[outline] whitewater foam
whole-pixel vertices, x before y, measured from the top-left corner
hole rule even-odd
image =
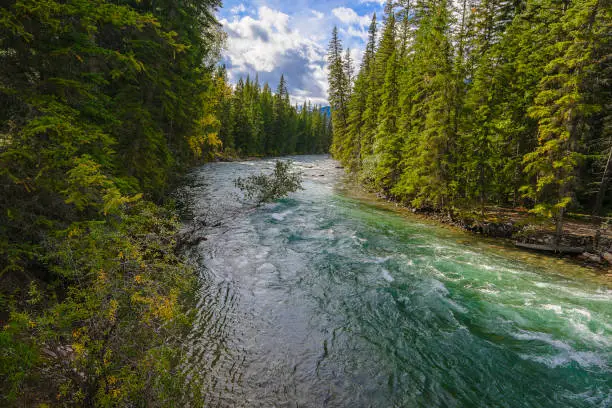
[[[393,282],[394,280],[394,279],[391,275],[387,269],[383,269],[382,271],[382,275],[385,280],[389,282]]]
[[[518,332],[512,333],[511,332],[511,336],[519,340],[530,341],[539,341],[547,344],[559,350],[568,351],[566,352],[573,351],[573,348],[568,344],[562,341],[554,339],[550,334],[546,333],[526,331],[527,330],[522,330]]]
[[[561,306],[552,304],[545,304],[541,306],[543,309],[552,311],[557,314],[562,314],[563,310],[563,309]]]
[[[592,352],[573,351],[571,352],[566,352],[551,356],[543,356],[528,354],[519,354],[520,357],[526,360],[529,360],[543,364],[551,368],[556,368],[561,366],[565,366],[573,362],[585,368],[591,368],[596,367],[605,370],[609,369],[608,363],[597,354]]]
[[[282,221],[289,215],[293,213],[294,212],[289,210],[281,213],[275,213],[271,215],[272,218],[278,221]]]

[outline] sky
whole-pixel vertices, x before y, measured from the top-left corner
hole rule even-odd
[[[223,57],[231,82],[235,83],[240,78],[250,74],[252,78],[257,74],[261,83],[268,82],[274,91],[282,73],[288,81],[290,95],[293,103],[302,103],[308,99],[314,104],[327,105],[327,67],[326,58],[327,48],[333,27],[337,26],[345,48],[349,47],[357,68],[360,62],[367,37],[368,27],[374,12],[381,16],[385,0],[224,0],[223,5],[218,14],[227,36]]]

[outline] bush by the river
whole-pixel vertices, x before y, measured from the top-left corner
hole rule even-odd
[[[253,201],[258,205],[264,203],[273,201],[284,197],[291,193],[302,189],[302,173],[292,170],[293,165],[291,161],[276,161],[273,173],[268,175],[264,174],[255,175],[244,178],[239,178],[235,180],[235,186],[243,191],[245,198]]]

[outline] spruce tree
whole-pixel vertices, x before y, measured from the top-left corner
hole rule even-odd
[[[362,134],[362,130],[364,123],[364,114],[370,87],[369,80],[371,70],[373,65],[376,45],[376,33],[377,27],[376,14],[374,13],[369,29],[369,35],[360,69],[356,77],[348,108],[348,125],[346,138],[344,138],[342,150],[344,154],[338,158],[352,171],[357,171],[361,166],[362,157],[361,152],[364,144]]]
[[[347,113],[348,93],[348,82],[342,55],[342,42],[338,35],[338,28],[334,27],[328,49],[328,59],[329,73],[328,77],[329,87],[329,100],[332,110],[333,136],[333,140],[332,152],[339,157],[343,157],[342,146],[346,133],[348,117]]]
[[[373,153],[374,172],[373,177],[375,184],[379,189],[388,190],[396,183],[399,170],[399,162],[401,158],[402,138],[397,129],[399,94],[398,72],[399,74],[396,32],[396,20],[390,0],[387,4],[387,17],[381,40],[375,59],[376,63],[375,68],[380,72],[376,73],[384,78],[380,94],[380,106],[378,110],[377,120],[378,124],[374,138]],[[382,71],[384,68],[384,76]]]
[[[402,164],[402,173],[400,181],[393,189],[393,193],[417,206],[431,206],[439,208],[449,205],[453,194],[454,187],[451,183],[450,165],[455,139],[451,118],[454,97],[452,83],[451,45],[449,38],[450,18],[447,0],[428,0],[418,3],[416,10],[419,26],[415,34],[411,67],[405,73],[404,100],[407,108],[403,122],[403,127],[406,134]]]
[[[374,174],[377,164],[377,159],[374,155],[375,146],[379,125],[379,116],[381,108],[383,89],[387,72],[387,62],[396,50],[396,22],[394,10],[394,4],[392,0],[387,0],[385,7],[385,13],[383,18],[384,24],[379,44],[371,61],[371,65],[367,81],[368,87],[368,91],[365,109],[363,114],[362,141],[361,152],[366,172]],[[374,37],[376,33],[375,28],[371,28],[371,37]],[[369,175],[363,179],[367,182],[371,181]]]
[[[343,60],[345,76],[347,93],[347,100],[350,99],[355,78],[354,75],[354,63],[351,54],[350,48],[346,48],[345,55]]]
[[[585,156],[580,142],[584,132],[588,131],[588,118],[599,110],[600,106],[589,103],[587,95],[588,90],[584,88],[586,78],[593,65],[593,25],[600,10],[600,0],[589,0],[575,3],[568,7],[564,5],[556,10],[562,14],[561,18],[549,26],[549,45],[544,51],[552,58],[545,68],[544,73],[539,83],[535,103],[529,111],[529,115],[538,121],[538,147],[523,158],[526,164],[525,171],[538,177],[536,184],[524,186],[525,195],[539,202],[533,211],[539,214],[551,216],[556,220],[556,246],[560,243],[565,213],[574,202],[579,167]]]

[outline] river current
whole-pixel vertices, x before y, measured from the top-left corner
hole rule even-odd
[[[238,176],[272,171],[273,160],[208,164],[193,172],[189,185],[195,232],[205,239],[187,251],[197,264],[201,279],[196,323],[187,341],[190,355],[188,370],[199,377],[210,407],[612,407],[612,290],[601,276],[554,259],[521,252],[405,214],[362,193],[344,177],[336,162],[325,156],[292,157],[296,167],[304,173],[303,190],[275,203],[254,208],[239,201],[232,181]]]

